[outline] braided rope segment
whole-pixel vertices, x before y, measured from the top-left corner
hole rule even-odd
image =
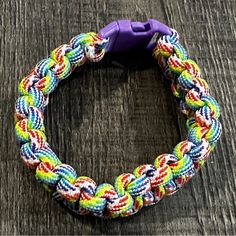
[[[158,41],[153,53],[166,78],[170,79],[172,83],[171,87],[174,95],[180,99],[180,106],[183,113],[187,115],[188,136],[186,140],[177,144],[172,153],[160,155],[156,158],[153,165],[147,164],[139,166],[131,173],[124,173],[116,178],[114,186],[108,183],[98,185],[90,178],[86,176],[78,176],[75,170],[69,165],[62,163],[46,141],[43,112],[48,103],[49,94],[53,92],[59,82],[69,76],[75,68],[82,65],[87,61],[97,62],[103,58],[108,39],[104,39],[93,33],[81,34],[73,38],[69,44],[62,45],[55,49],[48,58],[41,61],[36,66],[20,83],[19,88],[20,97],[16,101],[15,127],[17,139],[20,143],[20,156],[28,168],[35,170],[37,179],[53,196],[57,200],[62,202],[71,210],[79,214],[86,214],[90,213],[96,216],[110,218],[130,216],[138,211],[143,207],[154,204],[160,201],[164,196],[172,194],[178,190],[184,183],[188,182],[201,167],[208,158],[221,134],[221,125],[219,121],[220,109],[215,99],[209,95],[209,90],[206,81],[201,78],[200,70],[196,63],[188,58],[186,52],[179,42],[178,33],[173,29],[173,34],[169,36],[164,35]]]

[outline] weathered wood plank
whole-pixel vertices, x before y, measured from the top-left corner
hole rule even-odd
[[[162,234],[236,234],[235,223],[236,216],[235,175],[235,139],[236,126],[234,121],[235,111],[236,34],[235,1],[194,1],[186,0],[174,1],[131,1],[60,0],[56,1],[50,0],[18,0],[1,0],[0,5],[0,110],[1,117],[0,168],[1,173],[0,184],[0,234]],[[17,95],[17,85],[21,78],[41,59],[47,56],[50,51],[80,32],[97,31],[112,20],[123,18],[143,21],[149,18],[155,18],[167,23],[179,31],[183,43],[188,49],[192,58],[196,60],[203,69],[203,74],[209,83],[212,93],[218,100],[222,108],[223,135],[215,152],[206,166],[190,183],[175,195],[164,200],[154,207],[147,208],[135,216],[127,219],[103,220],[90,217],[73,217],[56,203],[37,182],[32,174],[24,167],[19,159],[19,151],[15,141],[13,120],[14,102]],[[152,163],[156,155],[166,152],[171,152],[175,144],[185,137],[184,120],[178,110],[169,90],[169,84],[161,78],[154,62],[144,54],[137,52],[133,55],[107,56],[101,63],[94,65],[87,65],[81,68],[59,86],[52,96],[46,114],[48,141],[62,160],[72,165],[80,175],[88,175],[100,183],[105,181],[113,183],[115,177],[123,172],[130,172],[139,164]],[[120,60],[123,66],[116,66],[113,61]]]
[[[169,1],[165,1],[164,5],[166,10],[168,22],[182,34],[184,38],[184,42],[191,54],[203,69],[203,73],[210,86],[211,92],[218,100],[222,109],[222,114],[223,134],[221,140],[205,170],[198,176],[198,180],[192,184],[192,189],[196,200],[196,204],[195,208],[197,217],[195,222],[202,226],[203,233],[210,234],[235,234],[235,192],[236,188],[235,179],[235,171],[232,169],[236,162],[235,155],[235,124],[234,120],[235,114],[235,91],[236,87],[235,78],[233,74],[236,70],[235,50],[236,46],[235,35],[235,18],[232,16],[235,15],[236,1],[227,1],[227,4],[220,1],[199,1],[194,4],[190,1],[175,2]]]

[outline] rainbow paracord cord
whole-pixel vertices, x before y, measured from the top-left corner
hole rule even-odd
[[[114,186],[107,183],[97,185],[91,178],[84,176],[78,176],[74,169],[69,165],[62,163],[46,141],[43,112],[48,103],[49,94],[53,92],[59,82],[69,76],[75,68],[82,65],[88,61],[97,62],[103,58],[109,39],[101,37],[94,33],[81,34],[73,38],[69,44],[65,44],[57,48],[51,53],[50,57],[39,62],[29,75],[22,80],[19,86],[20,95],[16,103],[16,123],[15,128],[17,137],[20,142],[20,150],[21,158],[28,167],[36,171],[36,177],[56,199],[63,203],[71,210],[79,214],[85,214],[90,213],[96,216],[109,218],[129,216],[139,211],[142,207],[157,203],[166,195],[172,194],[189,181],[205,162],[220,136],[221,132],[221,125],[218,119],[220,115],[220,110],[217,102],[209,93],[207,82],[201,78],[200,69],[194,61],[189,59],[185,50],[179,42],[177,31],[172,30],[172,34],[161,36],[153,50],[153,54],[164,74],[172,83],[171,87],[174,95],[180,100],[180,108],[187,117],[188,136],[185,140],[176,145],[172,153],[160,155],[155,159],[154,164],[146,164],[139,166],[131,173],[124,173],[116,178]]]

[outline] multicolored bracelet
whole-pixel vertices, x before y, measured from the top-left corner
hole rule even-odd
[[[142,207],[154,204],[160,201],[163,197],[174,193],[193,177],[208,158],[221,134],[221,125],[218,119],[220,115],[219,105],[213,97],[209,95],[209,90],[206,81],[202,79],[199,67],[193,60],[189,59],[185,50],[179,42],[179,37],[176,31],[155,20],[149,20],[145,22],[132,22],[128,20],[119,20],[111,23],[98,33],[91,33],[81,34],[75,37],[67,44],[62,45],[55,49],[48,58],[40,61],[32,71],[20,82],[19,89],[20,95],[16,102],[15,127],[17,139],[20,143],[20,155],[26,166],[36,171],[36,177],[47,190],[51,192],[54,198],[66,205],[69,209],[78,214],[85,214],[90,213],[96,216],[109,218],[129,216],[139,211]],[[163,72],[164,76],[171,81],[171,88],[175,96],[179,99],[182,112],[187,116],[187,122],[188,134],[185,140],[176,145],[172,153],[160,155],[155,159],[154,164],[146,164],[139,166],[131,173],[124,173],[116,178],[114,186],[108,183],[98,185],[90,178],[86,176],[78,176],[74,169],[69,165],[62,163],[46,141],[43,112],[48,103],[49,94],[53,92],[60,81],[68,77],[74,69],[88,61],[96,62],[101,60],[106,52],[122,51],[131,49],[137,47],[141,47],[151,51]],[[161,34],[157,42],[153,42],[152,38],[155,33]]]

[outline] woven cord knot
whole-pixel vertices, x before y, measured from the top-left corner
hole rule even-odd
[[[87,61],[97,62],[103,58],[109,40],[100,37],[94,33],[81,34],[71,39],[70,44],[64,44],[53,50],[49,57],[39,62],[33,70],[20,82],[19,89],[20,96],[15,103],[16,136],[20,143],[20,155],[26,165],[36,171],[36,177],[43,185],[58,200],[62,202],[73,211],[79,214],[86,214],[91,213],[96,216],[103,217],[124,217],[134,214],[144,206],[155,204],[166,195],[174,194],[184,183],[189,181],[209,157],[210,152],[214,147],[221,134],[221,125],[219,121],[220,111],[219,105],[209,93],[208,83],[202,79],[200,70],[196,62],[188,58],[186,51],[179,42],[179,34],[173,29],[171,35],[164,35],[157,42],[153,54],[162,70],[165,77],[171,81],[171,88],[175,96],[179,99],[182,112],[187,116],[188,135],[186,140],[177,144],[172,153],[160,155],[156,158],[153,165],[147,164],[138,166],[133,173],[124,173],[116,178],[114,186],[108,183],[98,185],[90,178],[86,176],[78,176],[75,170],[69,165],[63,164],[49,146],[45,135],[44,118],[43,114],[49,100],[49,94],[54,91],[59,82],[69,76],[75,68],[82,65]]]

